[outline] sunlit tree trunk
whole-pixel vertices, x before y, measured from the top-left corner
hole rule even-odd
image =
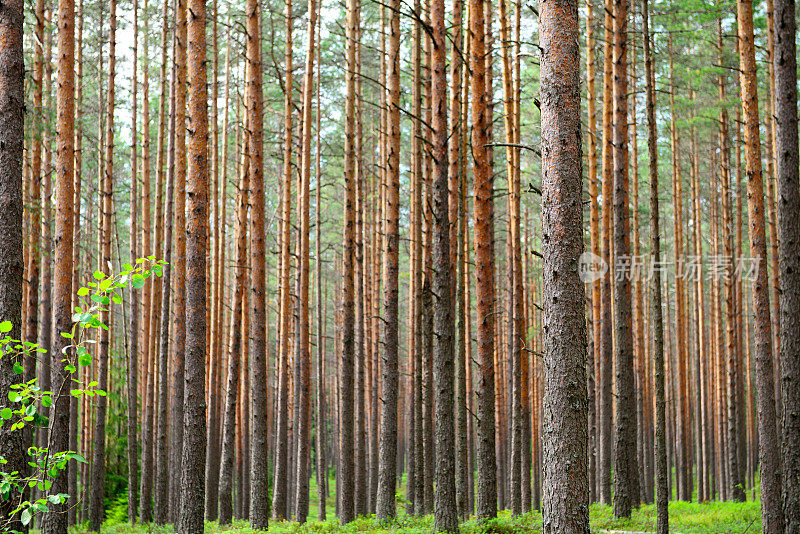
[[[761,265],[753,283],[754,335],[756,389],[758,401],[759,461],[761,476],[762,519],[764,532],[779,533],[783,531],[784,524],[781,503],[781,477],[780,454],[776,427],[777,415],[775,409],[772,349],[772,339],[769,297],[763,185],[759,131],[759,126],[752,2],[748,0],[739,0],[737,4],[738,12],[738,31],[740,46],[740,83],[744,129],[744,142],[747,182],[750,248],[750,254]]]

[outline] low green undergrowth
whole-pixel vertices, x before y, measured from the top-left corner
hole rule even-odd
[[[761,531],[760,506],[758,502],[735,503],[729,502],[690,503],[670,502],[670,532],[686,534],[755,534]],[[353,533],[388,534],[392,533],[413,534],[425,534],[433,531],[433,516],[413,517],[406,514],[401,501],[398,505],[399,518],[393,522],[381,523],[372,516],[359,518],[350,524],[342,526],[335,518],[323,522],[313,519],[302,525],[295,522],[277,522],[270,525],[269,534],[308,534]],[[655,528],[655,505],[646,505],[635,511],[630,519],[613,519],[612,507],[596,504],[590,507],[591,531],[598,533],[611,530],[638,532],[653,532]],[[461,524],[461,532],[465,534],[504,534],[541,532],[542,518],[540,513],[536,512],[514,517],[507,511],[502,511],[497,519],[487,522],[479,522],[473,518]],[[112,520],[102,527],[105,534],[170,534],[175,531],[171,526],[133,525]],[[223,527],[215,522],[206,522],[206,532],[210,534],[256,534],[246,521],[237,520],[231,525]],[[86,525],[72,529],[72,534],[86,534]]]

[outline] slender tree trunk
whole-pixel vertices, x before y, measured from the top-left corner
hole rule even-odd
[[[458,511],[456,503],[455,469],[454,358],[455,327],[452,306],[452,273],[450,231],[449,181],[447,96],[445,11],[444,0],[433,0],[431,8],[432,37],[433,41],[432,66],[433,158],[435,163],[432,192],[433,238],[433,291],[436,300],[434,306],[434,390],[436,447],[435,502],[434,530],[444,532],[458,532]]]
[[[272,508],[272,516],[274,520],[287,519],[288,483],[289,478],[288,471],[289,442],[288,437],[288,395],[289,327],[290,315],[287,311],[290,303],[290,286],[289,282],[290,260],[291,205],[292,157],[292,95],[293,85],[292,62],[292,7],[292,0],[286,0],[285,9],[286,24],[284,90],[284,131],[283,170],[281,200],[281,235],[280,302],[281,318],[279,331],[281,336],[278,369],[278,394],[275,463]]]
[[[250,135],[248,145],[249,149],[250,197],[251,212],[250,225],[250,253],[251,257],[250,288],[250,375],[250,400],[252,407],[250,434],[250,524],[253,529],[268,529],[268,503],[265,497],[268,493],[267,419],[265,312],[264,219],[263,139],[260,19],[260,0],[247,0],[247,55],[248,73],[246,97]]]
[[[775,0],[776,31],[775,36],[775,112],[778,197],[777,206],[781,284],[780,299],[780,352],[783,413],[781,423],[783,474],[783,509],[786,534],[800,534],[800,452],[795,441],[800,432],[800,361],[795,349],[800,343],[800,257],[800,227],[797,223],[800,212],[800,192],[798,186],[798,121],[797,116],[796,29],[794,0]]]
[[[739,0],[737,4],[738,10],[738,31],[740,46],[740,81],[744,129],[745,153],[750,231],[750,254],[760,265],[753,287],[754,339],[756,374],[756,386],[758,402],[759,458],[760,469],[763,531],[778,534],[783,532],[784,523],[781,505],[781,479],[780,450],[777,437],[772,352],[772,345],[765,226],[763,183],[759,134],[758,102],[754,43],[752,2],[748,0]]]
[[[379,520],[393,519],[396,515],[395,502],[398,419],[398,393],[399,385],[398,362],[398,265],[399,251],[400,125],[400,0],[392,0],[389,6],[391,12],[388,51],[387,88],[388,93],[387,111],[388,149],[386,156],[386,200],[383,225],[385,240],[384,265],[384,316],[382,369],[383,373],[383,407],[381,411],[379,456],[378,491],[376,503],[376,515]]]
[[[164,227],[163,234],[158,230],[161,238],[163,259],[166,263],[160,285],[161,316],[158,340],[159,361],[158,406],[158,421],[156,455],[156,469],[157,483],[155,489],[154,519],[156,524],[163,525],[168,521],[170,503],[168,495],[169,481],[168,470],[170,463],[168,416],[170,340],[170,320],[173,234],[176,221],[173,216],[175,168],[177,135],[176,130],[176,83],[177,69],[173,61],[168,95],[166,81],[166,51],[168,0],[163,4],[164,22],[162,26],[162,59],[158,164],[160,190],[166,189],[166,201],[162,212],[159,206],[157,220],[161,219]],[[157,321],[155,314],[151,316],[151,331],[155,332]],[[170,108],[168,128],[166,126],[166,108],[168,98]],[[168,145],[166,155],[164,150],[165,136]],[[142,481],[149,475],[143,473]],[[175,46],[172,53],[176,53]]]
[[[187,39],[186,0],[175,0],[175,24],[176,28],[175,51],[175,128],[174,195],[173,233],[175,237],[173,269],[172,318],[172,406],[170,421],[170,451],[171,461],[170,472],[182,472],[182,455],[184,436],[184,384],[185,362],[186,320],[186,183],[187,178],[186,119],[187,100],[186,96],[187,78]],[[170,479],[170,508],[169,518],[177,526],[182,508],[180,484],[180,478],[173,475]]]
[[[128,331],[129,343],[127,359],[127,413],[128,497],[128,521],[133,525],[136,520],[139,494],[138,479],[138,408],[139,340],[139,297],[137,291],[131,290],[128,296],[130,309],[128,319]],[[133,73],[132,77],[131,102],[130,191],[130,261],[135,260],[139,255],[138,236],[138,144],[137,133],[138,49],[138,0],[133,1]],[[152,458],[152,442],[150,428],[145,421],[142,430],[143,452],[148,458]],[[144,397],[149,397],[149,381],[154,379],[149,372],[144,375]],[[149,368],[148,356],[144,353],[143,362],[145,369]],[[149,500],[152,493],[149,487],[145,496]]]
[[[311,368],[309,343],[310,333],[309,308],[309,278],[310,226],[309,222],[310,202],[311,155],[314,82],[315,35],[317,12],[316,0],[309,0],[308,7],[309,18],[308,22],[307,51],[303,89],[302,145],[300,184],[298,188],[300,196],[299,275],[299,327],[295,341],[297,345],[295,383],[295,398],[297,399],[299,419],[295,423],[297,433],[295,515],[299,523],[305,523],[308,515],[309,497],[311,402],[310,372]]]
[[[100,270],[106,274],[110,272],[113,205],[113,187],[114,167],[113,163],[114,139],[115,71],[116,58],[115,54],[116,26],[116,0],[111,0],[110,11],[108,84],[106,116],[106,139],[102,204],[102,225],[101,240],[102,244]],[[103,504],[105,477],[105,460],[106,420],[108,405],[108,396],[99,396],[97,399],[91,479],[91,492],[89,500],[89,508],[90,530],[99,532],[104,516]],[[101,329],[99,334],[98,353],[98,388],[107,392],[110,337],[108,329]],[[101,313],[101,321],[108,326],[111,322],[111,307]]]
[[[660,269],[654,269],[651,287],[651,322],[653,326],[653,349],[656,417],[655,426],[655,454],[656,506],[657,514],[656,529],[658,534],[668,534],[669,528],[668,501],[669,503],[666,436],[664,362],[664,336],[662,312],[661,273]],[[650,32],[648,0],[643,0],[643,29],[645,72],[650,192],[650,254],[654,263],[661,263],[660,222],[658,188],[658,159],[655,86],[655,78],[652,53],[652,44]]]
[[[636,453],[636,403],[633,344],[631,325],[631,277],[625,276],[619,277],[615,276],[614,290],[615,362],[616,393],[614,428],[615,443],[614,452],[614,517],[630,517],[633,506],[638,505],[639,490],[638,483],[638,465]],[[615,0],[614,25],[614,174],[613,216],[614,258],[623,259],[630,256],[629,160],[628,151],[628,85],[627,58],[628,0]]]
[[[601,329],[599,343],[600,348],[599,405],[599,432],[600,440],[599,453],[600,501],[604,504],[612,504],[612,458],[613,454],[612,435],[613,399],[612,395],[613,351],[613,319],[611,274],[603,277],[601,285]],[[613,0],[605,0],[604,30],[603,105],[602,125],[603,131],[602,160],[602,217],[601,252],[602,258],[609,266],[613,265],[611,249],[612,235],[611,225],[612,221],[613,141],[612,137],[613,115],[613,89],[612,85],[613,71]]]
[[[477,317],[478,324],[477,333],[478,352],[477,361],[479,367],[476,408],[477,422],[477,441],[476,452],[478,476],[476,487],[476,508],[478,520],[486,520],[497,516],[495,437],[494,337],[494,214],[493,199],[494,189],[488,150],[489,138],[489,125],[487,120],[486,65],[486,46],[484,0],[470,0],[470,21],[471,43],[470,63],[472,72],[471,88],[473,121],[472,134],[473,173],[475,196],[474,204]]]
[[[56,178],[59,185],[56,200],[54,255],[54,315],[56,332],[70,332],[72,327],[73,226],[74,178],[75,109],[74,62],[75,45],[74,40],[75,10],[74,1],[61,0],[59,4],[58,21],[58,55],[56,155]],[[67,351],[70,341],[59,334],[54,337],[51,358],[51,378],[54,395],[50,416],[50,426],[49,449],[56,451],[69,450],[70,398],[71,374],[66,367],[68,363],[73,363],[73,351]],[[56,514],[49,516],[47,524],[51,532],[67,528],[68,517],[65,512],[68,505],[64,503],[54,507]],[[77,465],[73,462],[55,478],[51,491],[57,493],[68,492],[68,474]]]
[[[589,533],[588,507],[589,489],[587,457],[588,431],[587,427],[588,403],[586,384],[586,354],[584,285],[578,275],[578,259],[583,250],[583,227],[581,159],[579,21],[577,0],[543,1],[540,12],[542,61],[542,191],[543,317],[545,380],[543,419],[545,472],[544,476],[543,533]]]

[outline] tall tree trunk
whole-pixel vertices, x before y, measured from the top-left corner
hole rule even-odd
[[[139,304],[137,291],[131,290],[128,296],[130,309],[128,319],[128,335],[129,343],[127,359],[127,413],[128,497],[128,522],[135,524],[139,498],[138,487],[139,470],[138,457],[138,414],[139,334]],[[131,95],[131,136],[130,159],[130,262],[139,257],[138,234],[138,144],[137,133],[138,49],[138,0],[133,1],[133,69]],[[152,440],[149,426],[143,420],[142,434],[143,450],[148,458],[152,457]],[[149,382],[153,379],[151,373],[147,372],[143,378],[144,386],[144,397],[149,397]],[[149,369],[149,358],[144,353],[143,362],[145,369]],[[149,488],[146,495],[148,501],[152,493]]]
[[[79,304],[80,298],[76,295],[79,284],[80,254],[81,200],[82,164],[82,131],[81,127],[83,114],[82,109],[83,55],[82,51],[84,10],[83,0],[79,0],[79,12],[76,17],[75,84],[75,135],[74,150],[73,221],[72,298],[73,307]],[[78,451],[79,417],[79,405],[80,401],[77,397],[71,396],[70,403],[70,423],[69,450]],[[68,495],[78,496],[78,477],[79,465],[72,465],[68,474]],[[71,526],[77,524],[78,506],[70,506],[68,524]]]
[[[158,232],[162,245],[163,258],[166,263],[160,285],[155,286],[160,290],[160,324],[154,312],[151,316],[151,331],[155,333],[157,323],[160,328],[158,336],[159,369],[158,398],[158,420],[156,454],[156,482],[154,505],[154,522],[162,526],[169,518],[169,500],[168,491],[170,482],[168,472],[170,461],[168,416],[170,341],[170,320],[173,236],[176,221],[173,216],[175,187],[174,188],[177,135],[176,130],[176,84],[177,68],[173,61],[170,77],[169,92],[167,94],[166,67],[166,52],[168,0],[164,0],[163,8],[164,20],[162,27],[162,54],[159,139],[158,157],[159,189],[166,189],[166,201],[162,211],[159,201],[157,220],[164,228]],[[167,128],[166,120],[167,100],[169,100],[169,123]],[[177,54],[177,49],[173,46],[173,54]],[[168,149],[165,154],[165,140]],[[143,473],[142,481],[148,475]]]
[[[775,36],[775,108],[778,202],[777,206],[781,284],[780,299],[780,352],[783,413],[781,423],[783,474],[783,509],[786,534],[800,534],[800,452],[795,441],[800,432],[800,361],[795,349],[800,343],[800,246],[800,227],[797,223],[800,212],[800,192],[798,186],[798,142],[796,48],[795,0],[775,0],[776,31]]]
[[[173,236],[175,236],[172,278],[173,289],[171,306],[172,316],[172,360],[171,364],[172,376],[172,407],[170,421],[170,440],[171,472],[182,472],[182,455],[184,436],[184,390],[186,326],[186,200],[187,160],[186,135],[187,127],[186,115],[187,103],[186,91],[187,83],[187,25],[186,0],[175,0],[174,16],[176,29],[175,48],[175,129],[174,188]],[[182,507],[181,499],[180,478],[173,475],[170,479],[170,520],[177,525],[179,521]]]
[[[187,152],[188,168],[187,185],[186,258],[186,331],[184,413],[184,435],[182,457],[181,498],[180,521],[177,528],[180,534],[201,534],[204,529],[206,434],[205,356],[206,352],[206,257],[208,249],[209,130],[208,123],[206,63],[206,13],[205,0],[189,0],[187,10],[188,105]]]
[[[286,26],[284,88],[284,137],[281,203],[280,308],[281,312],[278,372],[278,390],[275,463],[273,488],[272,515],[274,520],[288,519],[288,460],[289,452],[288,425],[288,395],[289,327],[291,314],[287,312],[290,302],[290,284],[289,280],[290,262],[291,202],[292,162],[292,96],[293,84],[292,61],[292,27],[293,9],[292,0],[286,0],[285,7]]]
[[[113,209],[114,143],[115,70],[116,64],[115,48],[116,32],[116,0],[111,0],[110,11],[108,84],[106,107],[106,126],[104,174],[101,208],[102,212],[101,253],[100,270],[108,275],[110,271]],[[89,509],[90,531],[99,532],[103,521],[104,511],[103,505],[105,477],[105,460],[106,420],[108,405],[108,396],[99,396],[97,400],[91,478],[91,492],[89,500]],[[98,377],[99,389],[108,391],[108,372],[110,339],[109,330],[101,329],[99,334],[98,353]],[[111,306],[101,313],[101,321],[110,327],[111,319]]]
[[[247,246],[249,175],[249,151],[248,128],[244,127],[242,140],[243,150],[239,181],[237,207],[237,257],[233,294],[233,304],[231,324],[234,325],[230,334],[227,383],[223,427],[222,451],[220,469],[219,521],[221,525],[230,525],[233,515],[232,498],[234,481],[233,475],[236,429],[237,403],[243,342],[242,337],[242,328],[236,326],[242,324],[243,303],[247,271]]]
[[[653,328],[653,349],[656,417],[655,422],[655,448],[656,508],[657,512],[656,529],[658,534],[668,534],[669,528],[668,501],[669,503],[666,436],[664,362],[664,335],[662,311],[661,271],[655,268],[651,285],[651,321]],[[650,32],[648,0],[643,0],[643,29],[646,95],[646,106],[648,141],[650,193],[650,254],[654,263],[661,263],[660,223],[658,189],[658,158],[655,86],[655,78],[652,53],[652,44]]]
[[[295,516],[299,523],[305,523],[308,515],[309,499],[311,401],[310,372],[311,368],[309,340],[310,336],[309,306],[310,202],[311,155],[314,81],[315,37],[317,10],[316,0],[308,0],[308,19],[307,51],[303,89],[302,148],[299,194],[300,198],[299,274],[299,327],[295,341],[297,345],[295,383],[295,398],[297,399],[299,419],[295,422],[297,434]]]
[[[542,3],[540,40],[542,53],[541,99],[542,123],[542,181],[543,327],[543,347],[545,370],[543,421],[545,474],[543,512],[545,533],[589,533],[588,507],[589,487],[587,457],[588,431],[587,427],[588,403],[586,384],[586,355],[584,286],[578,274],[578,259],[583,250],[583,227],[581,159],[579,18],[577,0]]]
[[[384,266],[384,315],[382,368],[383,372],[383,408],[381,412],[379,452],[378,492],[376,502],[376,514],[379,521],[394,518],[396,514],[395,498],[397,450],[399,377],[398,370],[398,292],[400,167],[400,0],[392,0],[390,4],[390,33],[388,47],[387,84],[387,115],[388,149],[386,155],[386,193],[383,227],[385,239]]]
[[[759,458],[761,476],[763,532],[782,533],[784,524],[781,504],[781,479],[780,450],[777,437],[772,352],[772,343],[765,229],[763,182],[759,133],[759,122],[753,25],[752,0],[738,0],[738,31],[740,46],[740,79],[742,108],[744,124],[744,138],[750,234],[750,254],[760,265],[753,285],[754,339],[757,396],[758,400]]]
[[[22,294],[24,265],[23,246],[23,172],[24,116],[25,101],[24,92],[23,24],[24,18],[22,0],[14,0],[0,4],[0,99],[0,209],[4,215],[0,219],[0,249],[4,250],[0,258],[0,321],[11,323],[11,328],[7,335],[14,339],[22,339]],[[22,473],[26,471],[26,445],[23,432],[10,430],[10,425],[5,425],[0,432],[0,455],[6,460],[5,469]],[[0,395],[6,400],[14,385],[22,382],[24,377],[12,371],[14,363],[11,358],[1,358],[0,363]],[[0,505],[0,515],[7,528],[23,531],[24,527],[17,517],[9,517],[21,495],[11,491]],[[60,521],[61,514],[51,514],[46,524],[56,523],[58,533],[66,532],[66,521]],[[69,102],[63,102],[61,93],[58,102],[68,108]],[[66,37],[73,27],[70,23],[64,31]],[[63,148],[71,153],[72,147],[67,142]],[[62,2],[65,8],[71,7],[69,2]],[[66,472],[61,477],[66,483]]]
[[[75,46],[74,37],[75,13],[74,0],[61,0],[59,4],[58,21],[58,55],[56,157],[56,177],[58,185],[56,204],[54,252],[54,314],[56,333],[70,332],[72,328],[73,225],[74,179],[75,110],[74,61]],[[54,451],[69,451],[70,405],[70,393],[71,375],[66,364],[73,363],[73,351],[67,351],[71,341],[59,334],[55,336],[51,355],[51,372],[54,401],[51,410],[49,448]],[[66,529],[68,517],[66,513],[67,502],[54,507],[56,514],[49,517],[48,526],[54,530]],[[68,492],[68,474],[77,464],[73,462],[57,476],[50,490],[56,493]]]
[[[629,517],[633,506],[637,506],[639,498],[636,426],[636,404],[633,345],[631,326],[631,277],[626,276],[618,277],[615,273],[614,294],[615,358],[615,406],[614,429],[615,444],[614,451],[614,517]],[[630,256],[629,160],[628,151],[628,88],[627,57],[628,0],[615,0],[614,27],[614,170],[613,218],[614,258],[623,259]]]
[[[597,151],[595,64],[596,59],[594,35],[594,0],[587,0],[586,8],[587,88],[587,127],[588,137],[587,141],[588,173],[590,204],[590,245],[592,254],[600,258],[600,212],[598,200]],[[597,418],[597,396],[600,377],[595,375],[595,368],[600,360],[600,330],[602,321],[601,312],[601,284],[595,282],[591,287],[592,310],[591,317],[592,332],[591,337],[593,341],[589,357],[588,371],[589,405],[589,464],[590,502],[596,502],[598,498],[598,474],[599,444]]]
[[[613,397],[612,387],[613,377],[613,318],[611,274],[603,276],[601,286],[601,329],[599,343],[600,348],[599,405],[599,434],[600,438],[599,455],[600,501],[604,504],[612,504],[612,467],[613,445],[612,439]],[[603,102],[602,126],[603,130],[602,161],[602,213],[601,256],[607,265],[613,265],[611,248],[612,242],[612,220],[613,142],[612,135],[613,119],[612,88],[613,68],[613,0],[604,0],[604,31]]]
[[[432,249],[433,261],[434,325],[434,386],[436,458],[434,527],[437,532],[458,532],[458,511],[456,503],[455,468],[454,359],[455,328],[452,305],[452,280],[449,175],[446,56],[447,41],[444,0],[433,0],[431,7],[431,17],[433,48],[432,53],[432,125],[434,138],[433,149],[434,169],[432,193],[433,238]],[[392,199],[390,194],[390,213]]]
[[[489,139],[489,128],[487,113],[486,39],[485,28],[484,0],[469,0],[471,41],[470,62],[472,73],[471,85],[473,122],[472,129],[475,226],[475,242],[477,317],[478,322],[477,335],[478,350],[477,361],[479,367],[476,405],[477,425],[476,467],[478,471],[478,480],[476,486],[476,510],[478,519],[484,520],[496,517],[497,513],[495,440],[494,333],[494,211],[493,200],[494,188],[488,149]]]
[[[252,408],[250,434],[250,524],[253,529],[268,529],[268,503],[265,497],[268,493],[267,422],[265,311],[265,274],[263,144],[263,117],[261,62],[260,0],[247,0],[247,54],[248,74],[246,95],[248,116],[249,142],[250,203],[251,207],[250,234],[251,275],[250,280],[250,370],[250,400]]]

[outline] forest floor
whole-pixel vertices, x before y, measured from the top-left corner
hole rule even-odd
[[[756,534],[761,532],[760,501],[749,501],[744,503],[722,502],[692,503],[672,501],[670,505],[670,531],[679,534]],[[373,516],[360,518],[344,527],[335,518],[331,519],[336,506],[331,479],[331,496],[326,500],[329,520],[323,522],[318,520],[318,492],[312,479],[310,500],[309,521],[303,525],[293,522],[271,523],[269,532],[273,534],[326,534],[330,533],[411,534],[433,533],[433,516],[413,517],[405,513],[404,491],[398,492],[398,519],[390,524],[380,524]],[[645,505],[634,511],[630,519],[614,519],[611,507],[594,503],[590,509],[590,525],[592,533],[651,533],[655,531],[656,517],[655,505]],[[473,518],[461,524],[461,533],[466,534],[490,534],[541,533],[542,517],[540,512],[533,512],[513,518],[509,511],[502,511],[496,520],[480,523]],[[102,534],[172,534],[175,530],[170,526],[140,525],[132,526],[127,523],[127,503],[124,493],[119,499],[107,508],[107,520],[102,529]],[[223,527],[215,522],[207,522],[205,531],[210,534],[255,534],[246,521],[235,520],[233,524]],[[87,534],[86,525],[71,529],[71,534]]]

